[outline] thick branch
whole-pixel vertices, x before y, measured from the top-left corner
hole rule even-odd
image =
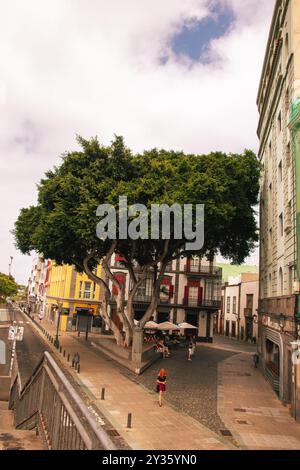
[[[89,261],[93,258],[93,253],[85,258],[83,262],[83,266],[84,270],[88,277],[99,285],[103,285],[109,297],[110,297],[110,290],[108,284],[101,278],[92,272],[88,265]]]

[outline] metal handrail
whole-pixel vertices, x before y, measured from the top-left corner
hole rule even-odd
[[[15,379],[11,388],[9,407],[15,411],[15,426],[20,429],[32,429],[36,426],[40,430],[49,449],[60,450],[89,450],[96,449],[115,450],[116,446],[106,432],[90,413],[86,405],[64,374],[50,354],[46,352],[31,376],[21,390],[19,374]]]

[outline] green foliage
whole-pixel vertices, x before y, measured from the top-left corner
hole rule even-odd
[[[5,300],[9,297],[13,297],[18,291],[18,285],[11,276],[5,275],[7,274],[0,273],[0,298],[1,302],[5,302]]]
[[[254,206],[258,204],[259,179],[260,167],[257,159],[253,152],[247,150],[242,154],[226,154],[219,152],[203,155],[187,155],[180,152],[153,149],[134,156],[124,144],[123,138],[116,136],[111,145],[107,147],[101,145],[95,137],[89,141],[78,137],[82,150],[65,154],[61,165],[48,172],[39,184],[38,206],[22,210],[16,223],[14,233],[17,247],[25,254],[34,249],[59,263],[75,264],[81,271],[85,256],[93,250],[95,265],[106,254],[112,241],[101,242],[96,235],[96,226],[99,220],[96,216],[96,209],[101,204],[110,203],[116,206],[121,195],[128,196],[128,204],[143,203],[150,209],[151,204],[205,204],[205,243],[200,255],[213,256],[218,252],[239,265],[248,256],[258,239]],[[158,258],[163,249],[163,241],[140,240],[136,242],[128,240],[118,242],[117,251],[132,260],[137,260],[141,265]],[[178,240],[171,240],[167,258],[183,252],[184,239],[179,247]]]

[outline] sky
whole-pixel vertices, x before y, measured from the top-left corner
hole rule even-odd
[[[0,197],[1,203],[0,252],[0,271],[8,273],[9,256],[13,256],[12,273],[18,282],[26,283],[30,273],[31,259],[16,251],[11,231],[20,209],[36,203],[37,185],[45,171],[60,163],[61,153],[78,148],[74,138],[79,134],[87,138],[97,135],[104,144],[109,144],[114,134],[123,135],[127,145],[135,151],[156,147],[198,153],[220,150],[227,152],[241,152],[245,148],[258,149],[256,131],[258,120],[256,98],[265,48],[275,0],[109,0],[25,0],[0,0]],[[257,253],[248,261],[257,262]]]

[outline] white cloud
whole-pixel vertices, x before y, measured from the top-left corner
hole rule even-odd
[[[137,151],[153,146],[180,149],[190,152],[204,152],[216,149],[239,151],[246,147],[257,149],[256,128],[258,118],[255,102],[263,56],[274,0],[219,0],[235,9],[236,21],[230,33],[212,44],[213,52],[222,57],[222,62],[205,66],[182,60],[172,54],[167,64],[162,66],[159,59],[170,50],[170,39],[184,24],[203,18],[207,12],[208,0],[153,0],[149,2],[138,0],[88,0],[44,0],[11,1],[0,0],[0,79],[1,89],[5,89],[5,98],[0,105],[1,198],[0,271],[6,271],[11,253],[18,258],[14,260],[13,272],[20,281],[25,280],[29,272],[27,259],[14,252],[12,237],[9,233],[21,207],[35,202],[37,183],[45,170],[57,163],[61,152],[75,147],[75,133],[88,137],[97,134],[107,143],[115,133],[124,135],[128,145]]]

